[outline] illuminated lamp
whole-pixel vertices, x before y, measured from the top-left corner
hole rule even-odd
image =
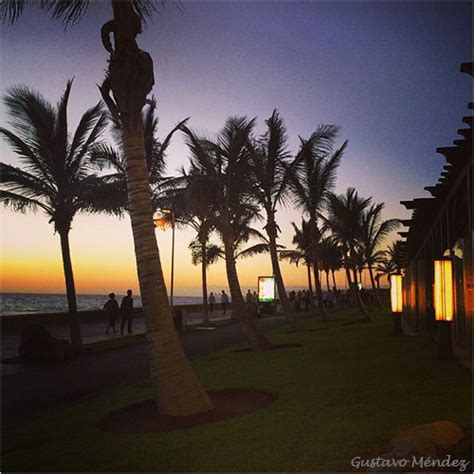
[[[454,312],[453,270],[452,267],[452,261],[449,259],[434,260],[434,300],[435,318],[437,322],[439,337],[439,359],[450,359],[453,357],[452,346],[452,337],[451,337]]]
[[[258,276],[258,298],[259,308],[260,314],[272,314],[275,310],[276,297],[276,293],[275,276]]]
[[[392,314],[393,324],[393,336],[403,336],[404,334],[402,329],[401,320],[401,314],[403,310],[402,280],[401,274],[392,274],[390,277],[390,293]]]
[[[271,276],[259,276],[258,279],[258,301],[261,303],[275,303],[276,298],[275,277]]]

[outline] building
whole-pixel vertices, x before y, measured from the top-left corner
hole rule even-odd
[[[438,182],[434,185],[425,187],[432,197],[400,202],[408,209],[412,211],[411,219],[402,222],[408,229],[399,233],[405,239],[402,243],[405,272],[404,277],[404,318],[412,329],[418,332],[428,332],[437,337],[434,317],[433,300],[434,260],[443,257],[450,257],[453,263],[454,295],[453,344],[457,352],[463,357],[470,357],[472,349],[473,289],[473,221],[472,217],[473,193],[472,114],[462,118],[463,126],[456,131],[460,138],[454,140],[452,146],[439,147],[436,151],[445,157],[446,163]],[[473,75],[474,62],[461,64],[461,72]],[[473,103],[469,102],[468,109],[473,110]]]

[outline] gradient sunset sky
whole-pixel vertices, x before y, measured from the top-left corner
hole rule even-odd
[[[299,135],[307,138],[321,122],[341,125],[340,143],[347,138],[349,145],[338,175],[336,191],[343,193],[348,186],[356,187],[361,195],[386,203],[385,218],[410,216],[398,201],[426,195],[422,187],[435,183],[445,161],[434,149],[452,144],[471,95],[472,79],[459,72],[460,63],[472,59],[472,7],[470,3],[387,3],[183,2],[181,10],[170,4],[149,22],[139,40],[141,47],[154,57],[160,138],[180,120],[189,116],[191,127],[211,135],[222,126],[228,115],[258,116],[258,130],[275,107],[280,110],[288,129],[291,150],[296,150]],[[82,21],[66,31],[39,9],[29,6],[15,25],[2,28],[2,95],[10,86],[22,83],[35,88],[55,103],[69,79],[75,77],[69,108],[70,132],[84,111],[100,99],[95,85],[103,80],[107,55],[100,42],[100,26],[112,17],[108,2],[93,3]],[[138,290],[129,218],[78,215],[72,225],[71,246],[78,293],[102,294],[111,291],[121,293],[128,288]],[[2,287],[4,292],[64,292],[59,240],[44,214],[17,214],[1,209]],[[193,231],[177,231],[176,294],[200,294],[200,269],[192,265],[187,247],[193,236]],[[271,274],[270,257],[263,255],[237,264],[243,288],[255,285],[257,275]],[[291,221],[301,221],[300,211],[290,208],[278,211],[282,244],[291,247]],[[171,146],[167,161],[169,175],[187,163],[187,152],[179,135]],[[169,275],[171,232],[156,231],[165,274]],[[282,264],[287,286],[306,286],[306,270]],[[209,268],[209,283],[215,288],[227,288],[224,265],[220,263]],[[19,164],[12,152],[2,143],[2,161]],[[1,126],[9,127],[3,106],[0,117]]]

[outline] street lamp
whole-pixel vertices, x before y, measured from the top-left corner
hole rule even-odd
[[[171,263],[170,294],[170,301],[171,311],[173,308],[174,286],[174,265],[175,243],[175,214],[172,210],[168,209],[158,209],[164,216],[158,217],[155,221],[155,227],[159,228],[163,230],[171,223],[172,233]]]
[[[439,330],[439,359],[450,359],[453,357],[452,344],[452,339],[451,335],[454,312],[454,302],[453,279],[452,261],[449,259],[434,260],[434,301],[435,317]]]
[[[401,322],[401,314],[403,310],[402,280],[401,274],[392,274],[390,277],[390,288],[391,306],[393,322],[393,336],[402,336],[403,332]]]

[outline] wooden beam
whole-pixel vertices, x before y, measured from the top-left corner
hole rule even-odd
[[[470,74],[468,75],[474,76],[474,62],[464,62],[466,63],[462,63],[460,67],[460,72]]]

